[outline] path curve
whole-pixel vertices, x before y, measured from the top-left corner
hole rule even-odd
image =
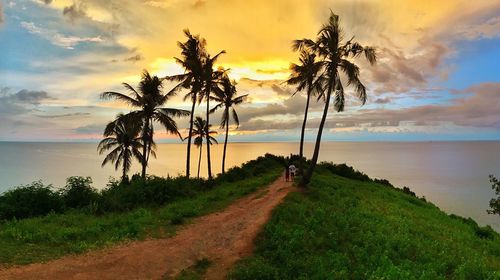
[[[292,184],[284,181],[283,175],[270,185],[253,194],[238,200],[222,211],[194,219],[191,223],[180,229],[175,236],[164,239],[157,239],[142,241],[136,241],[115,247],[96,251],[92,251],[82,255],[70,256],[44,263],[40,263],[0,270],[0,279],[133,279],[158,279],[174,276],[200,259],[207,258],[212,262],[205,275],[205,279],[223,279],[233,264],[242,257],[251,254],[254,239],[269,218],[274,207],[280,203],[289,192],[293,190]]]

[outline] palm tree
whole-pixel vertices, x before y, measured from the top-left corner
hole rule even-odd
[[[194,137],[194,145],[199,148],[199,156],[198,165],[197,176],[199,179],[202,151],[203,140],[206,139],[210,146],[214,143],[218,143],[216,139],[211,135],[215,135],[218,132],[209,130],[208,136],[207,138],[206,130],[207,122],[201,118],[202,117],[197,116],[194,122],[194,128],[192,131],[192,135],[190,136]]]
[[[299,153],[300,160],[299,163],[299,171],[302,172],[303,166],[303,155],[304,137],[311,95],[315,93],[320,97],[323,91],[322,87],[323,83],[321,79],[320,72],[323,64],[319,61],[316,61],[316,55],[309,50],[302,50],[300,53],[300,65],[291,63],[290,69],[292,73],[287,81],[286,81],[288,85],[296,85],[296,91],[292,96],[298,92],[306,89],[306,102],[303,121],[301,131]]]
[[[153,123],[156,121],[163,125],[167,132],[171,134],[177,135],[182,139],[175,121],[174,117],[189,116],[189,111],[170,108],[161,107],[173,96],[180,86],[177,86],[166,94],[163,93],[163,80],[156,76],[152,76],[145,70],[140,81],[138,90],[134,89],[130,84],[123,83],[124,87],[129,91],[127,94],[116,92],[105,92],[101,94],[101,98],[107,99],[112,98],[122,101],[134,107],[139,107],[139,109],[128,114],[141,122],[142,130],[142,140],[143,144],[142,159],[142,177],[144,181],[146,177],[146,170],[149,159],[154,144],[153,140],[154,128]]]
[[[221,78],[225,72],[223,69],[219,69],[215,70],[214,65],[216,61],[220,55],[226,52],[223,50],[213,57],[207,54],[203,61],[202,81],[203,83],[203,98],[205,99],[207,107],[206,108],[206,123],[210,124],[209,120],[210,108],[210,99],[211,93],[217,91],[219,82]],[[210,145],[207,141],[207,160],[208,178],[211,179],[212,178],[210,154]],[[209,125],[206,128],[206,134],[208,134]]]
[[[359,79],[360,71],[358,66],[349,60],[364,54],[369,63],[373,65],[376,61],[376,52],[374,47],[364,47],[357,42],[353,41],[354,37],[344,43],[343,40],[343,33],[340,27],[339,20],[339,16],[331,12],[328,23],[322,26],[315,41],[309,39],[295,40],[293,46],[294,50],[308,50],[314,52],[321,59],[322,69],[322,75],[326,89],[325,103],[322,117],[320,122],[313,155],[309,168],[301,180],[300,185],[305,186],[309,183],[318,160],[322,133],[328,112],[331,95],[334,93],[334,106],[337,112],[343,111],[345,98],[344,90],[344,86],[341,80],[340,72],[344,73],[347,79],[347,86],[351,85],[363,105],[366,101],[366,88]]]
[[[201,100],[199,94],[202,88],[201,74],[202,68],[202,58],[206,56],[205,45],[206,45],[206,41],[198,35],[192,35],[188,29],[184,29],[184,33],[188,39],[185,43],[179,42],[178,43],[179,48],[180,46],[182,59],[176,58],[175,59],[185,70],[184,74],[169,76],[165,78],[168,80],[181,82],[183,88],[189,89],[189,92],[184,97],[184,101],[191,100],[192,104],[190,116],[188,137],[186,165],[186,177],[190,177],[190,166],[191,144],[192,140],[191,137],[193,129],[193,120],[196,102]]]
[[[127,182],[127,173],[130,169],[132,163],[132,159],[135,158],[140,161],[142,160],[142,155],[140,151],[143,147],[142,142],[142,138],[140,137],[141,125],[130,117],[122,114],[120,114],[115,121],[111,122],[107,125],[103,134],[105,138],[101,140],[98,146],[99,155],[111,150],[110,154],[107,154],[102,163],[102,167],[109,162],[115,163],[115,170],[119,169],[120,165],[122,165],[122,182]]]
[[[221,128],[225,128],[225,138],[223,151],[222,166],[222,173],[225,174],[225,165],[226,151],[228,136],[230,120],[230,112],[231,110],[232,117],[236,125],[239,126],[239,119],[236,111],[234,107],[236,105],[238,105],[245,101],[245,100],[248,95],[236,96],[237,92],[236,87],[236,81],[231,81],[227,75],[224,75],[221,81],[222,89],[215,91],[215,96],[211,96],[212,100],[218,103],[210,112],[212,113],[219,109],[224,108],[220,125]]]

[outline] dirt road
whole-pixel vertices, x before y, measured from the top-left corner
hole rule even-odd
[[[170,238],[131,242],[124,245],[75,256],[70,256],[45,263],[14,267],[0,271],[0,279],[158,279],[172,277],[202,258],[207,258],[212,262],[205,275],[206,279],[223,279],[232,265],[243,256],[251,254],[254,239],[269,218],[272,210],[293,188],[291,183],[283,182],[285,178],[281,177],[272,184],[251,195],[237,201],[222,211],[198,218],[178,231],[176,235]]]

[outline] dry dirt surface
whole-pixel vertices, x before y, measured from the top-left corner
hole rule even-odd
[[[157,239],[142,241],[136,241],[115,247],[91,252],[81,255],[73,255],[44,263],[40,263],[0,270],[0,279],[133,279],[168,279],[175,276],[184,269],[188,268],[198,260],[206,258],[212,262],[205,274],[205,279],[224,279],[232,265],[242,257],[251,254],[255,237],[269,218],[274,207],[280,203],[288,193],[294,189],[292,184],[284,181],[284,177],[280,177],[275,182],[251,195],[238,200],[222,211],[214,213],[195,219],[189,224],[180,229],[175,236],[164,239]]]

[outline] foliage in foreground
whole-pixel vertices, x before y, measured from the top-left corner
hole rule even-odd
[[[495,214],[500,215],[500,182],[497,178],[492,175],[489,176],[490,180],[491,186],[497,197],[491,199],[489,204],[490,208],[486,211],[490,214]]]
[[[150,178],[147,185],[117,185],[97,195],[108,197],[107,208],[99,208],[94,201],[82,208],[67,208],[65,213],[60,214],[53,212],[42,217],[6,220],[0,223],[0,264],[24,264],[52,259],[68,254],[77,253],[118,243],[127,240],[142,239],[148,237],[165,237],[174,233],[177,225],[184,223],[190,218],[210,213],[226,206],[236,199],[248,194],[272,182],[280,175],[281,167],[278,157],[266,156],[249,162],[241,167],[233,168],[215,180],[209,181],[180,178]],[[66,189],[58,194],[59,199],[68,196],[70,192]],[[96,213],[94,209],[106,209],[101,213]],[[25,188],[21,188],[19,192],[24,194]]]
[[[293,193],[287,197],[286,201],[275,210],[272,217],[257,240],[255,254],[238,264],[230,275],[230,279],[500,279],[500,235],[488,226],[480,227],[471,219],[466,219],[453,215],[448,216],[432,204],[392,187],[367,180],[355,180],[331,174],[331,166],[323,165],[314,176],[309,190],[304,193]]]

